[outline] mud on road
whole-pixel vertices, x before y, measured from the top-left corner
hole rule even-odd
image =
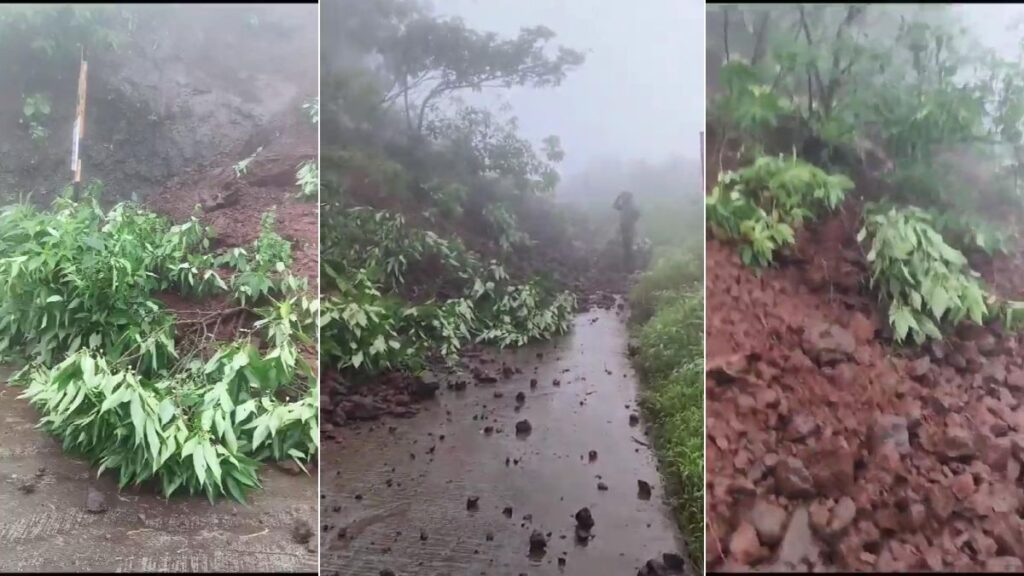
[[[493,362],[481,362],[481,369],[498,379],[494,383],[471,382],[462,391],[442,387],[437,399],[420,405],[420,413],[409,419],[388,419],[346,427],[343,443],[326,442],[322,447],[321,544],[323,573],[345,576],[377,576],[383,568],[400,575],[526,574],[604,575],[635,574],[644,562],[668,552],[680,554],[685,549],[667,504],[652,452],[634,440],[645,441],[641,426],[630,426],[630,414],[636,414],[637,382],[625,353],[627,331],[615,312],[598,310],[578,315],[572,333],[558,341],[533,345],[496,355]],[[595,523],[586,544],[576,543],[576,512],[587,506]],[[530,556],[530,537],[538,529],[547,540],[546,554]],[[653,496],[648,500],[638,498],[638,479],[653,485]],[[517,421],[530,421],[530,435],[516,435]],[[502,362],[521,371],[502,377]],[[517,393],[524,394],[517,412]]]
[[[35,428],[39,415],[23,400],[15,399],[21,390],[0,383],[0,572],[49,571],[102,571],[313,572],[317,569],[317,551],[294,541],[291,529],[299,521],[316,528],[316,468],[310,470],[312,477],[266,466],[261,471],[262,490],[253,491],[247,506],[225,500],[212,505],[202,497],[179,497],[166,501],[152,488],[128,488],[119,494],[114,476],[108,472],[97,480],[94,468],[64,452],[54,438]],[[104,512],[89,512],[89,506]]]

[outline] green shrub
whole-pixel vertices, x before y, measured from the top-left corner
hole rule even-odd
[[[631,321],[642,324],[648,320],[662,301],[676,297],[681,289],[702,285],[703,278],[703,255],[689,253],[679,250],[657,255],[654,265],[651,269],[642,274],[630,292],[631,312]]]
[[[311,160],[302,162],[298,165],[296,176],[296,184],[299,188],[298,196],[303,199],[309,200],[318,198],[320,189],[319,162]]]
[[[839,206],[853,183],[844,175],[829,175],[814,166],[795,157],[760,157],[751,165],[737,171],[724,173],[706,201],[707,222],[715,236],[741,241],[740,255],[747,266],[765,266],[771,264],[775,250],[795,243],[794,230],[823,212],[833,210]]]
[[[322,253],[321,269],[327,295],[321,317],[322,355],[335,368],[360,370],[370,373],[394,369],[420,370],[429,356],[436,355],[453,360],[463,345],[475,342],[517,347],[534,340],[548,338],[569,330],[576,303],[571,294],[556,291],[536,280],[522,284],[513,283],[496,260],[484,264],[459,241],[408,226],[403,216],[366,208],[346,210],[347,218],[338,221]],[[401,297],[410,273],[416,271],[444,289],[445,296],[414,304]]]
[[[256,472],[260,460],[293,458],[298,464],[315,456],[318,447],[317,388],[313,373],[298,348],[312,345],[318,303],[302,294],[305,286],[286,275],[260,298],[242,299],[240,307],[258,318],[247,336],[231,344],[218,343],[202,321],[180,321],[152,295],[159,291],[173,291],[185,295],[205,295],[228,291],[212,267],[223,262],[256,274],[274,266],[279,272],[290,259],[290,245],[273,232],[272,217],[264,217],[263,230],[254,248],[255,262],[250,264],[242,248],[217,258],[208,253],[208,231],[194,219],[177,226],[128,202],[103,211],[98,203],[99,187],[91,186],[82,202],[59,198],[48,212],[22,204],[3,209],[0,220],[0,356],[26,360],[28,365],[11,380],[43,415],[41,426],[62,440],[65,449],[82,455],[103,469],[117,470],[120,486],[158,479],[167,497],[181,489],[215,498],[224,495],[240,499],[258,484]],[[264,343],[260,351],[249,340],[255,335]]]
[[[941,339],[940,325],[955,325],[965,318],[981,324],[987,314],[987,295],[975,273],[968,268],[966,258],[958,251],[947,244],[935,229],[930,215],[915,207],[899,208],[891,207],[883,210],[868,209],[864,226],[858,235],[858,242],[867,241],[870,248],[867,257],[871,270],[871,286],[880,290],[880,298],[889,305],[889,320],[898,343],[910,335],[916,343],[922,343],[928,338]]]
[[[703,287],[692,285],[688,288],[663,293],[652,318],[637,329],[638,353],[635,362],[645,384],[643,406],[655,423],[658,451],[666,465],[668,481],[679,491],[675,500],[675,509],[690,546],[690,553],[696,565],[703,565],[704,514],[703,351]]]

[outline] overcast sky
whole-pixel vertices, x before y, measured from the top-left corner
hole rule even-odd
[[[1008,4],[989,4],[987,5],[959,5],[955,7],[958,12],[964,16],[964,23],[976,38],[986,46],[995,50],[1002,56],[1006,58],[1014,58],[1019,56],[1020,44],[1024,30],[1024,6]]]
[[[462,17],[470,27],[512,36],[523,26],[544,25],[557,32],[556,42],[587,53],[586,64],[571,74],[559,88],[496,90],[483,97],[490,102],[507,101],[520,121],[521,132],[535,143],[549,134],[559,135],[567,155],[561,167],[563,175],[577,171],[593,160],[611,157],[657,162],[671,156],[683,155],[699,159],[699,133],[703,128],[704,3],[699,0],[644,0],[635,2],[579,0],[434,0],[433,5],[438,15]]]

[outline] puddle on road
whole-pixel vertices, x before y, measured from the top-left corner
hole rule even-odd
[[[527,574],[632,575],[647,559],[683,550],[683,543],[666,504],[652,452],[636,442],[645,440],[641,426],[630,427],[629,416],[636,411],[637,384],[626,353],[627,329],[613,311],[596,310],[577,316],[573,332],[559,340],[504,353],[485,368],[497,373],[503,360],[523,373],[456,392],[442,388],[437,400],[422,405],[420,414],[408,420],[387,419],[346,429],[344,445],[325,443],[322,455],[322,573],[346,576],[376,576],[386,567],[400,575]],[[574,512],[588,506],[596,522],[587,545],[576,543]],[[546,554],[531,559],[529,539],[535,529],[547,534]],[[654,497],[646,501],[638,498],[638,479],[654,486]],[[515,434],[516,421],[528,419],[533,429],[523,438]],[[517,413],[515,394],[522,391],[527,398]],[[479,497],[476,511],[466,509],[469,497]],[[538,379],[538,386],[531,391],[530,378]],[[599,481],[608,486],[606,491],[597,490]]]

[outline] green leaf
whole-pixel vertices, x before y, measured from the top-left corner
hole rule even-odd
[[[158,413],[159,415],[161,425],[165,425],[169,422],[176,412],[176,408],[174,402],[169,398],[165,398],[160,404]]]
[[[213,447],[209,442],[203,443],[204,459],[208,466],[210,471],[213,475],[214,479],[218,486],[221,484],[221,469],[218,457]]]
[[[256,427],[253,438],[253,450],[257,449],[267,437],[270,431],[268,422],[265,420]]]
[[[154,472],[159,464],[159,460],[161,453],[161,445],[158,432],[152,420],[147,420],[145,425],[146,435],[149,444],[150,452],[154,461]]]
[[[130,394],[130,410],[131,418],[135,434],[135,442],[137,446],[142,441],[145,427],[146,418],[143,411],[141,399],[138,392],[132,391]]]
[[[200,484],[204,484],[206,481],[206,477],[207,463],[205,457],[205,452],[200,445],[192,452],[192,457],[195,473],[199,480]]]

